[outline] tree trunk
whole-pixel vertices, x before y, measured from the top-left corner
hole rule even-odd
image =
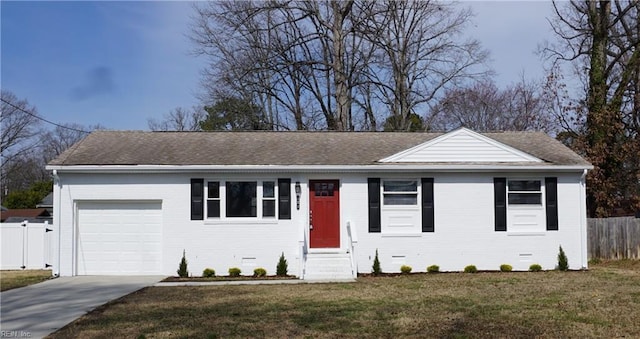
[[[352,129],[350,113],[351,105],[350,94],[344,60],[345,56],[345,36],[343,30],[345,18],[349,13],[353,4],[352,0],[345,2],[343,7],[342,2],[332,1],[331,6],[333,14],[332,32],[333,40],[333,57],[332,64],[334,85],[336,104],[336,116],[337,120],[336,129],[346,131]]]

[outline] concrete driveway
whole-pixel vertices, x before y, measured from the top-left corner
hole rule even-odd
[[[25,287],[6,291],[0,293],[0,338],[20,337],[41,338],[59,329],[102,304],[154,284],[164,278],[159,276],[79,276],[77,277],[62,277]]]

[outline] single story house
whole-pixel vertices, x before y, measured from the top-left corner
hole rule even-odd
[[[527,270],[534,262],[549,270],[555,268],[559,246],[567,253],[571,270],[587,268],[585,174],[593,166],[556,140],[541,132],[513,132],[479,133],[463,128],[447,133],[359,132],[174,132],[95,131],[47,165],[54,175],[54,229],[57,247],[53,273],[63,275],[175,275],[184,250],[192,275],[199,275],[206,267],[224,275],[231,266],[241,268],[242,274],[251,275],[254,268],[262,267],[273,275],[281,253],[287,258],[289,273],[304,279],[343,279],[370,272],[377,251],[383,272],[399,272],[401,265],[410,265],[416,273],[435,263],[443,271],[460,271],[471,263],[481,270],[497,270],[501,264],[511,264],[515,270]]]

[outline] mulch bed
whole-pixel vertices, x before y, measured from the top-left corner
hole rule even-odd
[[[197,282],[220,281],[231,281],[254,280],[286,280],[299,279],[295,276],[288,275],[286,276],[265,276],[261,277],[247,276],[240,276],[236,277],[228,276],[204,277],[189,277],[183,278],[176,276],[167,277],[161,281],[163,282]]]

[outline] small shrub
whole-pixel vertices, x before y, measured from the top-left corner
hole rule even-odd
[[[469,265],[465,267],[464,270],[465,273],[476,273],[477,271],[477,269],[475,265]]]
[[[229,276],[233,277],[237,277],[240,276],[241,272],[241,269],[236,267],[232,267],[228,269]]]
[[[412,269],[412,267],[407,265],[402,265],[400,268],[401,273],[403,274],[407,274],[411,273]]]
[[[282,253],[279,259],[276,270],[276,275],[279,276],[286,276],[288,272],[288,264],[286,259],[285,258],[284,253]]]
[[[378,256],[378,250],[376,249],[375,257],[373,263],[372,270],[372,274],[376,276],[381,274],[382,273],[381,271],[380,262]]]
[[[183,251],[183,255],[181,261],[180,261],[178,270],[176,271],[179,277],[180,277],[184,278],[189,276],[188,267],[188,263],[186,259],[186,253],[184,249]]]
[[[254,269],[254,277],[262,277],[266,276],[267,272],[266,269],[262,268],[259,267],[259,268]]]
[[[531,266],[530,264],[529,271],[534,272],[538,272],[542,270],[542,266],[538,264],[532,264]]]
[[[205,268],[203,271],[202,276],[205,277],[209,278],[210,277],[215,277],[215,270],[211,268]]]
[[[432,273],[438,273],[439,271],[439,266],[437,265],[432,265],[428,267],[427,268],[427,272]]]
[[[500,265],[500,271],[503,272],[511,272],[513,268],[511,265],[507,264],[504,264]]]
[[[561,246],[560,245],[558,255],[557,260],[558,258],[558,264],[557,269],[561,271],[567,271],[569,270],[569,266],[568,259],[566,255]]]

